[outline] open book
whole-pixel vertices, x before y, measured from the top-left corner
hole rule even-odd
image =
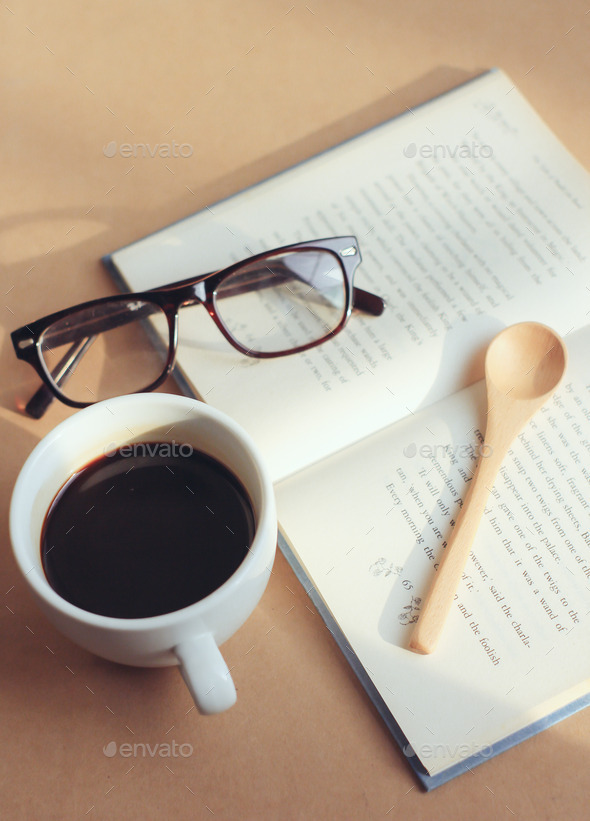
[[[117,252],[104,259],[124,288],[138,291],[222,267],[258,251],[316,237],[356,234],[363,258],[355,283],[384,297],[388,305],[380,318],[354,314],[339,337],[311,351],[275,360],[251,360],[232,349],[199,307],[181,316],[179,368],[181,382],[190,391],[233,416],[256,439],[274,475],[284,551],[426,788],[437,785],[587,703],[590,685],[590,383],[587,353],[590,345],[590,179],[502,73],[496,70],[301,164]],[[407,650],[409,637],[468,486],[485,431],[484,353],[490,339],[505,326],[526,319],[551,325],[565,338],[570,354],[569,370],[555,398],[533,419],[515,443],[498,475],[442,640],[434,654],[422,657]]]

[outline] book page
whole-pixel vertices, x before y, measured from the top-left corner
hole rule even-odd
[[[111,258],[132,290],[141,290],[220,268],[250,254],[291,242],[348,233],[357,235],[363,258],[355,283],[384,297],[388,303],[382,317],[371,317],[354,311],[345,330],[331,342],[296,356],[261,361],[243,356],[226,342],[202,307],[181,311],[178,364],[188,381],[204,400],[229,413],[253,435],[265,456],[275,479],[280,479],[481,378],[483,350],[494,334],[507,324],[528,318],[547,323],[563,334],[587,322],[590,277],[589,178],[527,104],[506,76],[497,70],[258,185],[115,253]]]
[[[480,382],[276,486],[280,523],[296,555],[410,742],[406,755],[417,755],[432,775],[474,754],[491,755],[493,744],[586,692],[590,687],[590,423],[590,373],[586,364],[590,330],[569,336],[569,371],[553,399],[537,413],[515,442],[500,469],[439,646],[432,655],[416,655],[406,647],[479,458],[484,458],[485,386]]]

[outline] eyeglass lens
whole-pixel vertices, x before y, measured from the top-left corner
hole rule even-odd
[[[298,249],[267,257],[263,260],[246,264],[225,278],[217,289],[215,301],[216,313],[235,340],[246,349],[256,353],[275,353],[299,347],[322,339],[334,331],[342,320],[346,310],[346,288],[344,274],[338,258],[328,251],[319,249]]]
[[[164,312],[156,305],[131,298],[127,301],[107,303],[75,312],[50,326],[41,337],[40,346],[44,367],[66,396],[74,401],[92,402],[143,389],[156,380],[163,371],[163,363],[146,336],[144,321],[159,315],[166,321]]]

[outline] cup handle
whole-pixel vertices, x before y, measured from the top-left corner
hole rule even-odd
[[[174,651],[179,661],[181,674],[200,712],[204,714],[213,714],[221,712],[232,706],[236,701],[236,690],[228,668],[214,639],[210,633],[192,637],[176,645]]]

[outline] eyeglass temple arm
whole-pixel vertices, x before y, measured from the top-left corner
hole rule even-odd
[[[353,308],[357,309],[374,316],[380,316],[384,311],[386,303],[383,298],[375,294],[353,286]]]
[[[92,336],[75,342],[65,354],[51,373],[54,382],[59,387],[65,383],[74,371],[77,364],[97,337]],[[44,382],[31,398],[25,407],[25,412],[33,418],[38,419],[42,417],[56,397]]]

